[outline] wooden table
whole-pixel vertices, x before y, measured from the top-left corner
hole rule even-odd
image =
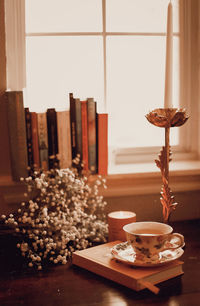
[[[146,289],[139,292],[134,291],[90,272],[75,266],[55,266],[43,271],[35,272],[29,269],[25,268],[22,257],[16,255],[14,239],[8,235],[1,236],[0,265],[1,276],[0,295],[0,306],[4,305],[47,306],[86,305],[84,306],[111,305],[115,306],[136,305],[154,305],[187,306],[200,305],[200,220],[194,220],[190,221],[178,222],[172,224],[174,231],[182,233],[185,237],[186,245],[184,254],[181,259],[184,261],[183,270],[184,268],[184,275],[172,279],[159,284],[160,291],[158,295],[155,295]]]

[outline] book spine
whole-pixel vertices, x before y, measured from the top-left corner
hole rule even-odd
[[[52,109],[48,109],[46,114],[47,118],[47,122],[48,140],[48,149],[49,165],[49,169],[59,167],[59,163],[57,158],[58,150],[58,145],[57,126],[57,116],[56,111],[53,107]]]
[[[6,93],[7,117],[9,136],[10,153],[11,161],[11,167],[13,180],[18,181],[22,177],[26,177],[28,173],[27,170],[28,164],[27,151],[26,134],[25,119],[25,115],[23,101],[23,92],[19,91],[11,91]]]
[[[30,108],[25,108],[25,114],[26,130],[26,134],[27,148],[28,164],[30,171],[29,169],[29,174],[31,174],[32,173],[34,161],[33,157],[33,153],[32,136],[32,130],[31,115],[29,109]]]
[[[66,137],[66,154],[65,152],[66,158],[66,167],[71,167],[72,163],[72,159],[71,144],[71,139],[70,122],[70,111],[67,111],[66,114],[66,128],[67,132]]]
[[[82,130],[81,113],[81,103],[80,99],[75,99],[75,105],[76,123],[75,135],[76,141],[76,153],[79,154],[80,158],[80,162],[82,159]]]
[[[86,171],[88,171],[88,131],[87,114],[87,101],[81,101],[81,111],[82,129],[82,155],[83,169]]]
[[[39,148],[40,166],[44,171],[48,170],[48,139],[47,128],[47,124],[46,113],[39,113],[37,114],[38,130],[38,134]]]
[[[75,106],[75,102],[73,97],[73,93],[71,93],[69,94],[70,108],[70,120],[71,136],[71,143],[72,159],[74,159],[75,158],[77,154],[76,149],[76,119]]]
[[[35,112],[31,112],[31,118],[32,136],[33,151],[34,169],[39,169],[40,165],[39,149],[38,134],[38,130],[37,113]]]
[[[7,182],[12,182],[12,174],[10,158],[10,152],[9,135],[7,117],[7,96],[5,92],[0,92],[0,158],[0,181]]]
[[[97,159],[96,140],[96,102],[92,99],[94,98],[88,98],[87,101],[88,109],[87,107],[88,115],[88,157],[89,169],[92,174],[98,173],[97,172]]]
[[[57,121],[58,141],[58,147],[60,164],[60,168],[64,169],[70,167],[71,165],[72,160],[71,155],[71,144],[70,125],[70,118],[69,111],[60,111],[62,112],[57,112]]]
[[[98,114],[98,173],[101,175],[107,175],[108,171],[108,114]]]

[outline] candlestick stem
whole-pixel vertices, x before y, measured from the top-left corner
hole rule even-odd
[[[169,185],[169,164],[170,148],[170,144],[169,146],[170,138],[170,129],[171,128],[167,127],[165,129],[165,152],[166,150],[165,159],[165,178],[167,181]]]

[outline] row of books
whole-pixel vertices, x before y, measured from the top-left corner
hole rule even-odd
[[[97,173],[103,175],[107,175],[108,159],[108,114],[98,114],[96,110],[96,103],[92,97],[84,101],[80,101],[80,99],[74,98],[72,93],[69,94],[70,104],[70,109],[63,111],[57,111],[53,108],[49,109],[45,112],[41,113],[31,112],[28,108],[24,108],[23,103],[23,92],[19,91],[8,91],[6,94],[7,116],[8,121],[12,174],[14,180],[19,180],[19,178],[27,176],[27,166],[32,170],[41,168],[45,170],[57,167],[60,168],[66,168],[71,167],[73,159],[80,155],[80,160],[83,165],[83,169],[93,174]]]
[[[96,101],[92,98],[88,98],[82,102],[79,98],[74,98],[72,93],[69,94],[70,106],[70,115],[71,137],[72,155],[72,159],[79,155],[81,160],[83,163],[83,169],[93,174],[98,173],[103,175],[107,175],[108,159],[108,114],[104,113],[97,113],[97,108]]]

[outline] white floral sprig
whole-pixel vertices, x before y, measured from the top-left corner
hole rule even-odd
[[[15,232],[19,234],[20,240],[17,245],[21,252],[28,260],[28,265],[31,267],[36,266],[39,271],[44,265],[50,262],[55,264],[59,263],[66,264],[75,250],[80,250],[92,246],[94,243],[107,242],[108,229],[104,209],[107,203],[104,201],[103,196],[99,195],[99,186],[106,188],[106,181],[99,176],[92,184],[88,183],[88,178],[85,176],[80,176],[74,168],[63,170],[53,169],[46,172],[34,172],[34,177],[29,177],[21,180],[27,184],[27,201],[21,203],[20,207],[17,212],[8,216],[2,215],[2,218],[6,224],[14,228]]]

